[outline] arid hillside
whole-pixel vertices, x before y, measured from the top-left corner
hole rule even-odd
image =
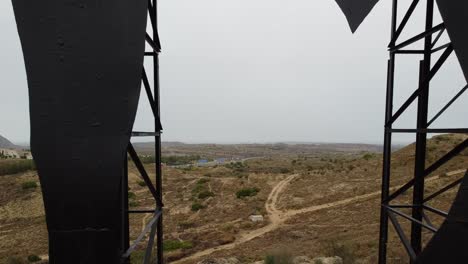
[[[10,141],[6,138],[0,135],[0,148],[18,148],[18,146],[17,146]]]
[[[197,263],[206,259],[234,257],[242,263],[253,263],[275,255],[316,257],[327,256],[340,256],[345,263],[375,263],[378,239],[381,162],[382,158],[377,147],[373,148],[359,146],[351,147],[335,146],[318,150],[306,145],[281,145],[281,150],[275,150],[273,145],[221,145],[203,145],[197,150],[196,145],[172,144],[164,155],[198,155],[208,159],[214,159],[231,155],[239,160],[201,166],[196,163],[186,166],[163,166],[163,184],[165,207],[165,258],[172,263]],[[0,263],[20,263],[32,254],[47,260],[47,238],[40,190],[35,170],[0,177]],[[434,190],[452,180],[461,177],[468,167],[468,152],[464,152],[451,162],[431,175],[427,180],[428,191]],[[410,145],[396,151],[392,165],[393,173],[392,184],[394,188],[411,178],[413,169],[414,145]],[[137,171],[130,163],[130,207],[151,209],[154,202],[139,176]],[[427,164],[431,163],[466,137],[457,135],[440,135],[429,140]],[[401,263],[406,261],[405,253],[391,229],[389,253],[391,263]],[[131,217],[132,231],[131,235],[134,240],[149,219],[148,214]],[[434,205],[442,209],[448,208],[455,194],[454,190],[438,198]],[[146,163],[150,175],[154,175],[154,164]],[[443,220],[430,215],[435,225]],[[141,155],[151,155],[148,151],[142,151],[139,145]],[[139,252],[132,261],[138,263]],[[251,216],[256,216],[258,221],[252,221]],[[401,202],[410,197],[410,191]]]

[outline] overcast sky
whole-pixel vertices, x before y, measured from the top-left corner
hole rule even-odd
[[[390,1],[381,1],[355,35],[351,34],[343,15],[334,0],[294,0],[290,1],[268,0],[161,0],[159,4],[160,37],[163,47],[160,62],[162,114],[165,141],[203,142],[274,142],[285,141],[378,143],[382,142],[387,63],[388,53],[386,49],[390,33]],[[27,142],[29,138],[29,123],[27,85],[22,54],[10,1],[0,1],[0,30],[2,34],[0,56],[0,134],[16,142]],[[433,82],[430,111],[432,115],[453,96],[465,83],[456,60],[453,56]],[[395,107],[399,106],[417,87],[418,56],[408,56],[398,60]],[[466,100],[459,100],[435,126],[462,127],[461,118],[467,116]],[[142,94],[135,130],[146,131],[152,128],[150,108]],[[416,18],[402,39],[423,31],[423,3],[421,3]],[[415,125],[414,112],[410,112],[397,124],[406,129]],[[414,138],[396,137],[395,141],[408,142]]]

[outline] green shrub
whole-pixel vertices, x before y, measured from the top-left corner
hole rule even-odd
[[[199,193],[198,196],[199,199],[204,199],[209,197],[213,197],[214,195],[214,193],[209,191],[203,191]]]
[[[278,251],[267,255],[264,260],[264,263],[267,264],[291,264],[293,263],[293,259],[292,255],[285,251]]]
[[[136,198],[136,194],[132,192],[128,192],[128,199],[135,199]]]
[[[144,258],[145,254],[145,250],[136,250],[131,254],[130,263],[135,264],[139,264],[143,263]]]
[[[205,189],[205,186],[204,185],[196,184],[194,188],[193,190],[192,188],[192,194],[194,194],[194,195],[199,193]]]
[[[23,190],[25,190],[34,189],[38,187],[37,183],[34,181],[29,181],[22,183],[22,185],[21,185]]]
[[[198,185],[201,185],[206,183],[210,181],[210,179],[202,178],[203,179],[199,179],[197,182]]]
[[[27,259],[28,259],[29,262],[36,262],[41,260],[41,258],[39,256],[35,255],[29,255]]]
[[[134,200],[130,200],[128,203],[129,207],[136,207],[140,205],[140,203],[139,202]]]
[[[375,157],[375,155],[371,153],[367,153],[365,154],[361,157],[365,160],[369,160]]]
[[[290,173],[290,169],[286,168],[280,168],[280,173],[286,174],[284,173]]]
[[[248,167],[247,165],[241,162],[235,162],[224,165],[226,168],[231,169],[237,172],[244,172]]]
[[[201,204],[197,202],[194,202],[191,207],[191,210],[195,212],[200,210],[206,207]]]
[[[167,252],[176,250],[181,249],[188,249],[193,247],[193,246],[192,242],[188,241],[169,240],[165,240],[163,243],[163,251],[165,251]]]
[[[146,186],[146,185],[145,181],[140,180],[140,181],[137,182],[138,185],[142,187]]]
[[[248,188],[242,189],[237,192],[236,193],[237,198],[240,198],[253,196],[257,195],[257,194],[260,190],[258,188],[254,187],[252,188]]]
[[[36,168],[33,160],[29,160],[19,159],[17,160],[2,160],[0,163],[0,176],[5,175],[14,174],[31,170],[35,170]]]

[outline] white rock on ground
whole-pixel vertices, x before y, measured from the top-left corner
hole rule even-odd
[[[343,261],[341,257],[336,256],[334,257],[322,257],[314,258],[312,261],[313,264],[343,264]]]
[[[252,222],[262,222],[264,221],[264,217],[261,215],[250,215],[249,218]]]

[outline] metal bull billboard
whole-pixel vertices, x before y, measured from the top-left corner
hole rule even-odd
[[[147,1],[109,0],[44,0],[40,1],[12,0],[25,62],[29,89],[31,132],[31,148],[35,159],[42,188],[49,238],[50,263],[119,263],[122,249],[122,236],[121,181],[126,153],[138,104],[144,51]]]

